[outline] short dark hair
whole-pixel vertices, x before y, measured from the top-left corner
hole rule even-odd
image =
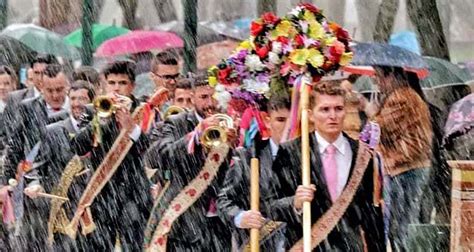
[[[135,62],[129,61],[115,61],[115,62],[108,64],[103,71],[103,73],[106,79],[107,79],[108,75],[113,74],[124,74],[128,76],[129,79],[133,84],[135,81],[136,72],[135,74],[136,66]]]
[[[276,94],[271,96],[268,102],[267,107],[268,112],[272,111],[276,111],[282,109],[286,109],[290,110],[291,106],[290,100],[286,97],[281,95],[279,95]]]
[[[192,80],[188,78],[179,78],[177,81],[175,88],[176,89],[184,89],[188,90],[192,89]]]
[[[309,102],[311,107],[314,107],[316,103],[316,95],[318,94],[323,95],[336,96],[340,96],[344,98],[344,101],[346,96],[346,91],[341,87],[339,82],[337,81],[324,81],[314,85],[313,89],[309,98]]]
[[[10,76],[13,81],[17,81],[17,76],[15,72],[11,67],[4,65],[0,65],[0,75],[6,74]]]
[[[38,54],[33,60],[30,65],[31,65],[32,68],[36,63],[43,63],[48,65],[51,64],[58,64],[56,57],[50,54]]]
[[[209,86],[208,78],[207,74],[203,73],[197,73],[199,74],[192,75],[192,83],[193,89],[197,88],[198,87]]]
[[[67,74],[66,73],[64,69],[61,65],[57,64],[49,64],[48,66],[47,64],[45,71],[44,70],[44,75],[50,78],[54,78],[58,76],[58,74],[62,72],[64,74],[65,74],[68,79],[69,79]]]
[[[82,80],[76,80],[71,86],[70,91],[76,91],[82,89],[86,89],[89,97],[91,101],[93,101],[95,97],[95,93],[93,85],[92,86],[89,82]]]
[[[76,69],[73,73],[72,77],[74,81],[81,80],[86,81],[95,86],[99,85],[99,80],[100,80],[99,76],[99,72],[94,68],[90,66],[80,66],[80,67]]]
[[[165,65],[178,65],[178,56],[177,54],[170,51],[164,51],[155,55],[154,59],[153,60],[154,65],[162,64]]]

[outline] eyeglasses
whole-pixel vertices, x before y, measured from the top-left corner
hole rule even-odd
[[[179,72],[178,74],[170,75],[160,75],[152,72],[153,74],[154,75],[160,78],[166,79],[167,80],[171,80],[175,79],[179,77]]]

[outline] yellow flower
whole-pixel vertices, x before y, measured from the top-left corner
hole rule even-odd
[[[353,53],[351,52],[346,52],[348,53],[343,53],[340,60],[339,64],[342,66],[344,66],[348,65],[351,61],[353,57]]]
[[[310,11],[308,11],[306,10],[303,17],[304,20],[310,23],[315,22],[316,22],[316,19],[314,13],[313,13]]]
[[[324,43],[324,45],[328,46],[328,47],[333,45],[336,40],[337,40],[336,37],[335,37],[331,35],[327,36],[325,36]]]
[[[324,63],[324,57],[320,52],[320,51],[314,48],[312,48],[308,50],[308,61],[313,67],[317,68],[321,67]]]
[[[291,22],[287,20],[282,20],[277,26],[274,32],[272,32],[272,35],[273,37],[284,36],[286,37],[290,35],[291,31],[293,28]]]
[[[208,78],[208,82],[211,87],[215,87],[216,86],[218,82],[216,77],[214,76],[209,76]]]
[[[309,53],[308,49],[295,49],[297,50],[293,50],[290,54],[290,58],[291,62],[297,65],[305,65],[309,55]]]
[[[253,43],[249,40],[245,40],[243,41],[242,41],[236,49],[237,52],[243,50],[249,50],[253,49]]]
[[[325,31],[321,24],[315,21],[309,23],[309,36],[310,38],[318,40],[324,37],[325,33]]]

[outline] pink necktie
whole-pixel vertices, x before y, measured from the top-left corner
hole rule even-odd
[[[323,161],[323,166],[327,184],[332,202],[334,202],[337,198],[337,192],[338,176],[337,171],[336,154],[336,150],[335,146],[331,144],[327,147],[325,151],[325,155]]]

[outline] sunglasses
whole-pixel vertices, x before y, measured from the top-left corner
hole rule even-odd
[[[154,73],[152,73],[156,76],[160,78],[166,79],[167,80],[171,80],[175,79],[179,77],[179,72],[178,74],[170,75],[161,75]]]

